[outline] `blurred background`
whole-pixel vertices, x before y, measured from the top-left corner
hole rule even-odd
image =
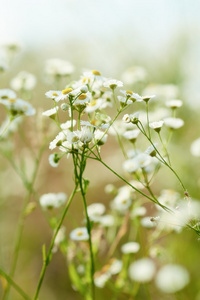
[[[181,173],[183,180],[194,198],[199,199],[200,173],[198,166],[199,160],[191,157],[190,148],[191,142],[200,136],[200,91],[199,87],[200,69],[200,1],[178,0],[103,0],[99,1],[89,0],[8,0],[1,2],[0,35],[0,62],[5,60],[5,45],[17,43],[20,49],[12,62],[12,66],[0,74],[0,88],[10,88],[11,79],[24,69],[37,77],[37,84],[32,93],[31,103],[37,108],[38,112],[50,108],[49,102],[43,93],[54,88],[45,77],[45,60],[53,58],[58,58],[69,61],[74,65],[75,70],[70,79],[77,80],[83,70],[94,69],[98,70],[105,76],[127,81],[127,87],[135,92],[139,92],[144,88],[156,85],[170,85],[176,89],[175,96],[184,102],[184,106],[180,109],[179,116],[184,119],[185,125],[173,139],[170,151],[177,172]],[[0,264],[3,269],[8,270],[12,256],[13,240],[23,198],[25,194],[23,185],[9,165],[5,158],[1,158],[0,207]],[[27,219],[22,242],[22,246],[16,272],[17,282],[33,293],[40,270],[42,261],[41,250],[42,244],[49,243],[52,232],[38,207]],[[50,192],[65,192],[70,193],[72,182],[72,163],[66,160],[58,169],[51,168],[48,163],[49,150],[47,145],[41,164],[36,182],[36,189],[39,195]],[[55,300],[74,299],[81,299],[72,289],[68,279],[67,268],[63,268],[64,258],[57,252],[56,256],[49,267],[41,293],[41,299]],[[193,270],[193,275],[196,280],[193,288],[188,293],[189,298],[198,300],[198,286],[199,282],[196,262],[199,254],[199,243],[195,235],[184,233],[164,241],[172,253],[182,251],[179,262],[183,262]],[[105,184],[110,182],[120,185],[116,178],[111,174],[98,166],[99,170],[104,175],[99,179],[94,171],[98,167],[91,162],[86,171],[88,177],[92,178],[88,196],[88,202],[103,202],[109,208],[108,199],[103,191]],[[113,156],[113,147],[115,140],[111,138],[111,143],[105,146],[104,159],[120,171],[122,159],[117,151]],[[74,219],[73,223],[66,222],[68,232],[77,225],[83,210],[77,199],[72,205],[69,215],[70,220]],[[168,178],[163,181],[162,176],[158,181],[159,190],[166,185],[171,188],[179,189],[176,181],[169,173],[162,173]],[[37,127],[34,120],[28,122],[26,134],[35,147],[37,137],[32,131]],[[27,166],[31,165],[26,149],[22,149],[16,137],[16,157],[27,155]],[[127,71],[138,69],[139,80],[128,80]],[[22,299],[13,291],[11,299]],[[5,116],[2,108],[0,112],[1,124]],[[52,138],[56,134],[56,130],[52,128]],[[45,121],[47,126],[51,126],[49,120]],[[0,285],[0,297],[3,292]],[[165,103],[161,96],[160,102]],[[99,299],[103,297],[100,292]]]

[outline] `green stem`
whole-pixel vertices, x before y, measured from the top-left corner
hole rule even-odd
[[[83,201],[86,218],[88,234],[89,234],[89,239],[90,257],[91,267],[90,271],[91,281],[91,296],[93,300],[95,299],[95,294],[94,277],[94,272],[95,268],[94,263],[94,259],[93,252],[91,234],[91,227],[90,220],[88,215],[86,199],[85,194],[86,192],[83,187],[83,174],[85,167],[85,162],[84,151],[83,149],[81,162],[80,169],[79,183],[80,185],[81,193]]]
[[[158,132],[159,137],[162,145],[165,152],[170,166],[171,166],[171,164],[168,152],[166,147],[164,143],[163,142],[160,132]]]
[[[17,262],[19,256],[19,252],[21,243],[24,226],[25,221],[26,217],[26,212],[27,206],[30,200],[32,195],[34,192],[33,187],[36,177],[38,170],[41,157],[44,150],[44,144],[41,148],[39,152],[38,158],[36,159],[35,164],[34,170],[32,176],[31,182],[29,184],[26,180],[25,182],[26,182],[25,188],[26,187],[28,191],[26,197],[25,197],[21,212],[19,219],[18,227],[17,229],[16,240],[15,244],[14,251],[13,259],[9,275],[12,278],[14,276],[16,268]],[[2,300],[4,300],[8,299],[8,297],[10,289],[10,285],[8,284],[7,288],[5,290]]]
[[[34,297],[33,296],[33,300],[37,300],[41,287],[46,271],[47,267],[50,262],[52,253],[52,251],[56,237],[61,226],[63,222],[70,205],[75,194],[77,190],[77,185],[75,185],[75,187],[66,205],[62,215],[59,222],[52,239],[46,256],[43,262],[42,270],[41,271],[40,276]]]
[[[116,107],[117,111],[119,111],[118,108],[118,107],[115,95],[114,89],[112,89],[114,102]]]
[[[123,181],[132,188],[136,191],[143,196],[147,198],[151,201],[157,204],[162,207],[165,211],[171,212],[171,210],[167,207],[163,205],[156,199],[156,200],[143,193],[143,192],[139,190],[128,182],[128,181],[121,176],[110,167],[107,164],[97,157],[94,152],[92,152],[94,156],[95,155],[96,156],[95,159],[101,163],[108,169]]]
[[[15,119],[11,118],[10,118],[8,122],[4,128],[0,135],[0,141],[2,139],[4,134],[5,134],[13,120]]]
[[[146,105],[147,119],[147,125],[149,137],[151,139],[150,129],[149,124],[149,113],[148,102],[147,100]]]
[[[14,289],[26,300],[31,300],[27,294],[20,288],[20,286],[15,283],[10,276],[6,274],[3,270],[0,269],[0,275],[5,278],[10,285],[13,286]]]
[[[151,140],[150,138],[149,140],[149,138],[145,132],[144,128],[141,122],[139,120],[139,122],[142,127],[142,129],[140,128],[138,124],[137,125],[138,129],[142,132],[149,141],[159,156],[160,156],[162,163],[166,165],[174,174],[176,176],[184,191],[185,192],[187,191],[183,183],[180,178],[176,172],[167,162],[160,153]]]

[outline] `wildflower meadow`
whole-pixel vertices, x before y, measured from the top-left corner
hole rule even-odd
[[[3,49],[5,58],[0,65],[1,78],[0,101],[0,155],[1,159],[0,206],[0,296],[2,300],[33,300],[80,299],[91,300],[110,299],[177,300],[200,299],[199,255],[200,217],[200,207],[199,192],[200,185],[199,160],[200,154],[199,109],[190,106],[181,89],[181,84],[170,81],[160,82],[151,82],[151,76],[144,66],[131,65],[119,74],[88,68],[83,69],[66,59],[57,58],[45,59],[40,64],[36,75],[24,69],[23,57],[19,58],[22,49],[16,44],[6,44]]]

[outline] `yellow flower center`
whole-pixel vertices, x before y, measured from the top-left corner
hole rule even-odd
[[[87,95],[85,94],[83,94],[79,96],[78,99],[81,100],[85,100],[87,97]]]
[[[101,73],[100,72],[96,70],[92,70],[92,73],[97,76],[101,76]]]
[[[68,88],[63,90],[62,89],[62,94],[65,95],[69,93],[73,90],[72,88]]]
[[[83,234],[80,230],[78,233],[77,231],[77,236],[82,236]]]
[[[131,94],[132,96],[133,92],[128,90],[127,89],[126,94]]]
[[[95,100],[91,102],[90,101],[89,106],[95,106],[97,102]]]
[[[16,99],[9,99],[9,102],[14,103],[16,102]]]
[[[55,91],[54,93],[53,91],[52,96],[58,96],[58,95]]]

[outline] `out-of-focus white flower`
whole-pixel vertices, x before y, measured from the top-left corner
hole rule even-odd
[[[181,107],[183,103],[181,100],[175,99],[174,100],[170,100],[166,102],[166,106],[171,108],[174,109]]]
[[[111,275],[110,273],[106,272],[103,273],[99,272],[100,273],[96,273],[94,279],[94,283],[96,287],[100,288],[104,288],[105,285],[108,280],[110,279]]]
[[[108,214],[106,215],[104,215],[99,218],[99,223],[104,227],[112,227],[114,225],[115,221],[113,216]]]
[[[145,93],[143,94],[155,94],[157,99],[162,99],[167,100],[172,99],[176,99],[177,96],[179,91],[177,86],[172,84],[152,84],[148,86],[147,86],[143,92]]]
[[[99,222],[99,221],[101,217],[104,213],[106,209],[104,205],[101,203],[94,203],[90,205],[87,208],[88,215],[90,219],[91,220],[95,222]]]
[[[182,119],[178,118],[165,118],[164,121],[165,125],[171,129],[178,129],[184,125],[184,121]]]
[[[130,123],[131,119],[129,114],[125,114],[122,119],[125,123]]]
[[[122,78],[123,82],[124,82],[129,85],[134,84],[134,83],[146,80],[147,74],[146,70],[143,67],[139,66],[134,66],[129,68],[122,73]]]
[[[0,97],[2,100],[5,99],[16,99],[17,96],[15,92],[9,89],[0,89]]]
[[[62,123],[60,127],[62,127],[60,128],[64,130],[71,129],[71,124],[73,128],[76,124],[76,120],[70,121],[72,120],[69,120],[64,123]]]
[[[87,105],[85,109],[85,112],[90,113],[95,111],[101,108],[101,106],[104,101],[102,98],[98,98],[100,99],[90,101]]]
[[[189,282],[190,278],[188,271],[182,266],[175,264],[168,264],[161,268],[158,272],[156,276],[155,281],[156,285],[162,292],[171,294],[179,291],[185,287]]]
[[[144,95],[146,96],[142,96],[142,100],[146,102],[147,102],[151,99],[155,98],[157,96],[153,95]]]
[[[49,160],[49,164],[53,167],[57,167],[59,163],[59,159],[58,158],[57,153],[52,153],[54,154],[50,154],[48,160]]]
[[[155,142],[153,147],[153,145],[151,145],[146,149],[145,153],[153,157],[156,156],[156,152],[157,153],[155,149],[157,146],[157,143],[156,144]],[[154,146],[155,146],[155,147],[154,149]]]
[[[107,87],[113,89],[113,90],[118,87],[122,87],[123,85],[124,84],[120,81],[113,79],[109,79],[107,80],[103,83],[104,88],[105,87]]]
[[[70,234],[70,238],[73,240],[78,241],[87,241],[89,239],[89,235],[86,227],[79,227],[81,228],[77,228],[73,230]]]
[[[39,200],[41,206],[46,209],[47,208],[57,208],[61,206],[65,203],[67,199],[67,195],[64,193],[47,193],[42,195]]]
[[[70,132],[72,131],[67,132],[67,139],[68,143],[72,144],[76,144],[80,142],[80,136],[81,132],[78,130],[76,131]]]
[[[54,118],[59,108],[58,106],[57,106],[53,108],[43,112],[42,115],[52,118]]]
[[[136,129],[132,130],[130,130],[125,132],[123,135],[123,137],[130,141],[131,142],[135,143],[133,142],[135,142],[137,138],[140,133],[140,130]]]
[[[49,147],[50,150],[52,150],[56,148],[57,147],[61,146],[62,142],[66,140],[67,136],[67,132],[63,131],[61,132],[59,132],[59,133],[55,138],[54,140],[50,142]]]
[[[112,208],[118,211],[123,213],[127,211],[127,210],[132,204],[131,193],[131,189],[129,187],[125,186],[126,187],[121,188],[118,193],[117,195],[114,199],[111,205],[112,205]]]
[[[198,157],[200,157],[200,138],[196,139],[196,140],[192,142],[190,149],[192,155]]]
[[[117,97],[120,103],[121,107],[125,107],[123,106],[128,105],[132,104],[132,101],[128,99],[126,98],[128,97],[118,96]]]
[[[139,243],[135,242],[129,242],[127,243],[122,245],[121,250],[123,254],[137,253],[139,251],[140,247]]]
[[[141,259],[140,259],[131,264],[129,268],[129,275],[132,280],[135,281],[139,282],[144,283],[151,281],[153,278],[156,270],[154,262],[151,259],[147,258],[143,258]]]
[[[45,70],[46,74],[53,76],[66,76],[72,74],[74,71],[74,67],[70,62],[56,58],[54,59],[48,59],[46,62]]]
[[[123,167],[124,171],[125,171],[132,174],[133,173],[135,173],[140,167],[139,162],[137,160],[133,159],[129,159],[127,160],[123,163]]]
[[[111,259],[109,266],[110,264],[110,266],[108,270],[108,272],[109,272],[113,275],[115,275],[121,272],[123,264],[122,261],[114,258],[115,259]]]
[[[61,243],[65,240],[65,233],[66,229],[63,225],[59,230],[57,234],[54,242],[54,246],[52,250],[54,254],[58,249],[58,247],[60,244]]]
[[[160,120],[162,121],[154,122],[153,122],[149,124],[150,128],[154,129],[156,132],[160,132],[161,129],[164,123],[164,121]]]
[[[156,226],[156,223],[151,221],[151,217],[146,217],[142,218],[140,222],[143,227],[151,229],[152,228]]]
[[[98,129],[96,131],[95,129],[94,136],[95,142],[100,146],[106,143],[108,136],[108,134],[106,134],[102,131]]]
[[[21,99],[1,98],[0,101],[0,103],[4,105],[10,112],[13,116],[21,115],[25,115],[30,116],[34,115],[36,112],[35,108],[29,103],[28,102]]]
[[[91,142],[94,136],[93,131],[91,130],[92,129],[86,126],[85,126],[81,128],[80,135],[80,140],[83,144],[87,144]]]
[[[30,73],[25,71],[22,71],[18,73],[16,77],[12,79],[10,85],[14,90],[19,91],[22,89],[28,90],[32,90],[35,86],[37,81],[35,75],[34,75]]]
[[[145,207],[141,206],[139,207],[137,207],[133,208],[132,212],[131,213],[131,218],[140,217],[141,217],[145,215],[147,211]]]

